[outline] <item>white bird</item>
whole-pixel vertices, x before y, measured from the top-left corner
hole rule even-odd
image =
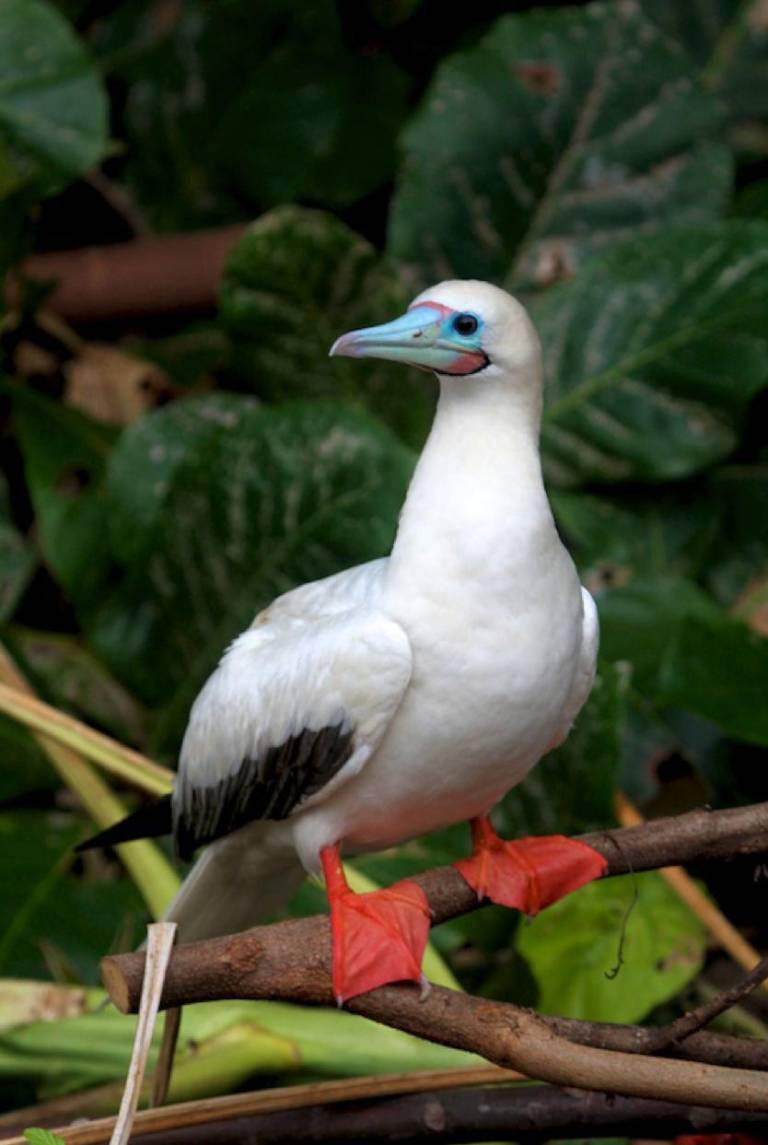
[[[334,950],[334,991],[341,1000],[392,980],[419,980],[430,915],[422,890],[409,881],[371,895],[356,895],[346,886],[339,855],[379,849],[464,819],[472,820],[474,854],[456,865],[479,895],[532,913],[604,872],[604,859],[587,846],[558,836],[507,843],[498,838],[487,819],[491,808],[567,735],[593,684],[598,640],[597,611],[558,535],[542,481],[538,439],[542,400],[541,353],[537,335],[522,305],[497,287],[475,281],[447,281],[420,294],[403,316],[387,324],[346,334],[335,343],[330,354],[393,359],[436,372],[441,388],[435,420],[410,485],[391,555],[293,590],[278,598],[231,644],[192,707],[173,795],[95,837],[90,843],[111,843],[171,829],[183,858],[209,842],[168,911],[185,942],[248,927],[286,900],[306,871],[323,870],[330,904]]]

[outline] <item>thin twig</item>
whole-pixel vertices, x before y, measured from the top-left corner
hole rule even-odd
[[[152,1087],[150,1101],[151,1107],[158,1107],[166,1104],[173,1069],[173,1065],[178,1039],[182,1014],[182,1008],[173,1008],[166,1011],[161,1044],[152,1081]]]
[[[665,1027],[651,1031],[650,1048],[648,1052],[658,1053],[685,1040],[745,997],[768,978],[768,955],[761,959],[756,967],[732,986],[677,1019]]]
[[[691,1034],[679,1044],[672,1043],[663,1050],[665,1054],[687,1060],[754,1070],[768,1071],[768,1040],[705,1032]],[[554,1016],[541,1016],[541,1020],[560,1035],[573,1042],[626,1053],[656,1054],[654,1038],[657,1030],[648,1027],[601,1022],[594,1022]]]

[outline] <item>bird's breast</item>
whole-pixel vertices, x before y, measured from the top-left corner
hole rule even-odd
[[[581,640],[581,602],[576,576],[564,578],[560,592],[524,592],[501,599],[480,593],[452,600],[435,595],[406,626],[413,653],[413,676],[402,714],[425,741],[458,739],[465,754],[485,758],[502,754],[512,763],[536,756],[560,715],[571,686]]]
[[[489,583],[484,592],[454,592],[444,579],[420,596],[413,594],[396,617],[408,634],[414,656],[411,683],[384,739],[359,776],[339,792],[339,801],[332,812],[350,847],[377,848],[483,812],[520,781],[546,750],[561,724],[563,710],[571,688],[581,642],[581,595],[575,571],[567,556],[561,566],[543,570],[537,584],[498,595]]]

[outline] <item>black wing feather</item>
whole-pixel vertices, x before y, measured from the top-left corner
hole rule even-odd
[[[300,802],[320,790],[339,771],[352,755],[354,731],[344,724],[335,724],[316,730],[304,729],[281,744],[270,747],[260,759],[244,759],[237,771],[214,785],[188,788],[184,799],[174,806],[173,831],[178,854],[182,859],[189,860],[198,847],[222,837],[255,820],[278,820],[287,818]]]

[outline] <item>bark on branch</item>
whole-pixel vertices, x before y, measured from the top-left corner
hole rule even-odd
[[[418,989],[403,985],[386,987],[349,1002],[350,1010],[433,1041],[478,1053],[488,1060],[555,1084],[627,1095],[742,1110],[768,1111],[768,1074],[690,1061],[660,1059],[579,1044],[533,1013],[508,1004],[494,1003],[435,987],[426,1001],[420,1001]],[[161,1004],[163,1008],[222,998],[271,998],[309,1004],[331,1004],[329,927],[326,917],[313,917],[257,928],[242,934],[180,947],[172,955]],[[597,833],[582,838],[606,857],[610,875],[711,858],[768,852],[768,803],[747,808],[716,812],[701,811],[632,828]],[[437,923],[477,908],[475,895],[453,868],[441,868],[416,877],[425,891]],[[145,955],[140,953],[107,958],[102,962],[103,980],[115,1004],[125,1012],[136,1011],[141,988]]]
[[[137,1145],[238,1145],[245,1141],[265,1141],[272,1145],[294,1145],[298,1141],[320,1143],[396,1141],[403,1145],[429,1141],[433,1145],[485,1140],[522,1142],[528,1145],[557,1138],[598,1136],[670,1138],[679,1134],[736,1132],[764,1134],[768,1131],[768,1115],[736,1113],[731,1111],[682,1106],[667,1102],[584,1093],[547,1086],[533,1086],[522,1090],[507,1088],[461,1090],[394,1098],[343,1106],[318,1106],[304,1110],[262,1115],[230,1122],[134,1137]]]
[[[292,1101],[292,1096],[309,1085],[189,1102],[139,1112],[131,1141],[138,1145],[238,1145],[246,1142],[293,1145],[298,1141],[324,1143],[397,1140],[401,1145],[428,1141],[435,1145],[482,1139],[519,1141],[531,1145],[554,1138],[595,1136],[668,1138],[681,1134],[738,1132],[760,1134],[768,1132],[768,1115],[682,1105],[655,1100],[624,1098],[543,1085],[520,1087],[504,1086],[415,1090],[406,1095],[323,1100],[322,1093],[329,1083],[319,1084],[315,1100]],[[65,1119],[40,1117],[45,1106],[16,1117],[15,1126],[50,1124],[68,1145],[106,1145],[114,1125],[114,1117],[68,1124]],[[273,1110],[259,1110],[260,1099],[277,1096]],[[9,1145],[26,1145],[24,1137],[2,1138]]]
[[[239,224],[200,232],[143,238],[131,242],[34,255],[22,263],[21,276],[40,281],[53,281],[56,285],[47,304],[60,316],[74,323],[203,310],[215,306],[217,285],[228,254],[247,228]],[[12,308],[18,303],[20,292],[17,276],[9,274],[4,289],[6,305]]]

